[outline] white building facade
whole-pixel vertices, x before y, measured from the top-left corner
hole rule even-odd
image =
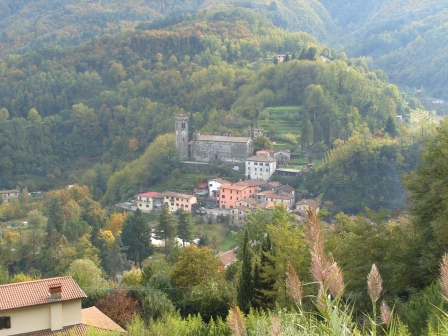
[[[265,155],[256,155],[246,159],[245,164],[245,174],[248,179],[263,179],[269,181],[271,176],[273,175],[276,169],[276,159],[272,157]]]

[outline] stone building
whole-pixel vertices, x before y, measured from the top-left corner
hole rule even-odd
[[[201,162],[209,162],[214,160],[218,160],[222,162],[233,163],[244,163],[245,159],[253,154],[253,140],[249,137],[242,137],[207,135],[195,134],[191,142],[188,142],[188,116],[184,114],[175,117],[176,147],[182,160],[190,159]]]
[[[189,155],[188,148],[188,122],[189,116],[185,114],[182,114],[175,116],[175,124],[176,144],[176,148],[179,153],[181,159],[184,160],[188,159]]]

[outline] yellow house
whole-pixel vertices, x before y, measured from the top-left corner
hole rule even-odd
[[[71,277],[58,277],[54,278],[33,281],[10,284],[0,286],[0,336],[13,335],[31,335],[36,336],[59,335],[84,335],[91,327],[98,331],[115,330],[119,332],[125,332],[122,328],[94,307],[82,310],[81,305],[81,299],[87,296]]]

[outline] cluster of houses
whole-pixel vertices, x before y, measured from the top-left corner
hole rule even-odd
[[[221,178],[214,178],[200,184],[195,190],[194,194],[188,194],[166,191],[161,193],[153,191],[137,194],[132,202],[128,202],[127,206],[131,210],[139,209],[145,213],[149,213],[159,210],[163,204],[167,204],[172,213],[180,209],[190,212],[196,212],[202,215],[209,221],[216,221],[218,218],[227,217],[230,225],[239,226],[243,225],[249,214],[253,212],[257,209],[268,209],[273,207],[275,203],[281,203],[290,211],[294,212],[300,222],[306,215],[306,211],[310,207],[317,211],[320,209],[320,201],[313,199],[302,199],[296,202],[296,196],[295,189],[288,185],[284,185],[279,182],[268,181],[262,178],[245,180],[233,183]],[[198,201],[197,197],[203,197],[202,199],[207,206],[199,207],[197,205]]]

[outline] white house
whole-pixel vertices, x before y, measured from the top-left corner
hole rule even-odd
[[[209,197],[213,198],[217,198],[219,191],[220,186],[225,183],[229,183],[229,182],[221,178],[215,178],[208,181],[208,192]]]
[[[137,194],[135,197],[137,206],[142,212],[146,213],[150,212],[154,209],[160,207],[163,202],[164,196],[160,194],[157,192],[147,192],[145,193]]]
[[[272,157],[265,155],[256,155],[246,159],[245,164],[245,174],[248,179],[263,179],[269,181],[271,176],[273,175],[276,169],[276,159]]]

